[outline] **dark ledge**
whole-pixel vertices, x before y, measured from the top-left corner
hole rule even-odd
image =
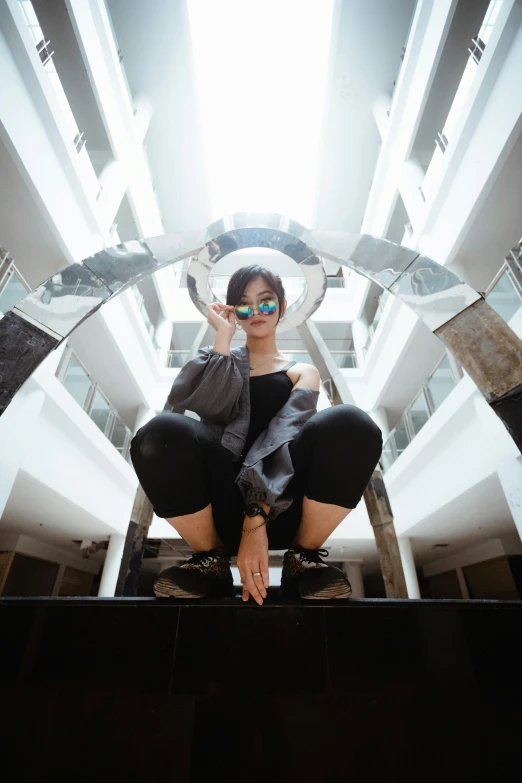
[[[215,598],[185,599],[142,597],[99,597],[95,596],[67,597],[56,596],[32,597],[0,597],[0,607],[14,605],[46,606],[59,605],[86,606],[99,605],[122,606],[188,607],[209,606],[237,608],[241,607],[250,608],[257,605],[252,598],[247,602],[242,602],[239,591],[234,598]],[[383,598],[312,600],[279,598],[277,590],[273,592],[269,589],[267,598],[262,606],[280,607],[298,606],[302,608],[324,607],[333,608],[344,608],[403,607],[408,606],[412,607],[453,606],[464,609],[487,606],[492,607],[508,607],[521,609],[522,601],[504,600],[416,599],[393,599]]]

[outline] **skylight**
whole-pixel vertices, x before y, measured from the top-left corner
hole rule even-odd
[[[308,226],[312,221],[325,103],[325,91],[331,35],[333,0],[188,0],[188,5],[209,185],[214,219],[239,211],[270,211],[283,213]]]

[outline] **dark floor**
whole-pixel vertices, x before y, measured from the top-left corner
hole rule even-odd
[[[273,594],[263,607],[235,599],[196,602],[137,598],[102,599],[0,598],[0,780],[9,781],[227,781],[251,783],[279,781],[490,781],[494,783],[522,778],[522,602],[406,601],[379,600],[281,603]]]

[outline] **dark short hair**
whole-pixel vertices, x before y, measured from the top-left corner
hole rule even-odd
[[[251,281],[259,277],[263,278],[273,291],[276,293],[279,305],[279,320],[281,320],[285,295],[284,288],[280,276],[273,272],[265,268],[258,265],[249,265],[251,266],[242,267],[234,272],[228,284],[226,300],[227,305],[237,305],[243,295],[246,288]]]

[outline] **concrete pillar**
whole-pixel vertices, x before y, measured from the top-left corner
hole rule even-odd
[[[110,536],[101,578],[98,594],[98,596],[112,597],[115,595],[117,582],[123,554],[125,542],[125,536],[116,534]]]
[[[419,189],[424,181],[425,173],[423,169],[416,160],[410,159],[403,163],[399,178],[399,183],[400,193],[404,203],[408,216],[413,227],[418,227],[425,211],[425,202]]]
[[[133,98],[134,109],[135,129],[136,135],[140,143],[142,144],[147,133],[153,113],[153,104],[147,95],[143,93],[139,93]]]
[[[155,329],[154,338],[158,348],[158,360],[161,367],[167,367],[168,359],[168,355],[171,348],[173,329],[173,322],[165,319],[161,313],[157,321]]]
[[[388,496],[381,471],[375,470],[363,496],[379,553],[381,569],[387,597],[392,598],[409,598],[398,544],[393,521],[393,516]]]
[[[389,123],[389,113],[392,101],[391,96],[387,93],[381,93],[375,98],[372,109],[373,115],[382,140],[384,140],[387,134]]]
[[[345,562],[343,565],[343,570],[347,577],[352,589],[352,598],[365,598],[364,584],[361,566],[359,563],[349,562]]]
[[[465,578],[462,567],[457,567],[456,570],[457,575],[463,599],[469,600],[470,596]]]
[[[137,590],[144,551],[144,543],[148,536],[149,529],[153,518],[153,508],[142,487],[138,485],[123,550],[115,594],[119,596],[133,596],[137,594]]]
[[[497,470],[497,474],[519,536],[522,541],[522,457],[519,456],[503,464]]]
[[[336,364],[329,350],[316,325],[312,320],[309,320],[296,328],[314,364],[320,372],[321,380],[332,404],[354,404],[354,400],[345,378]]]
[[[409,599],[419,599],[421,598],[419,585],[415,566],[415,562],[410,538],[406,537],[398,537],[398,542],[408,595]]]
[[[355,353],[356,351],[357,365],[359,367],[363,366],[365,360],[364,347],[367,341],[369,333],[369,326],[365,317],[362,317],[352,322],[352,334]]]

